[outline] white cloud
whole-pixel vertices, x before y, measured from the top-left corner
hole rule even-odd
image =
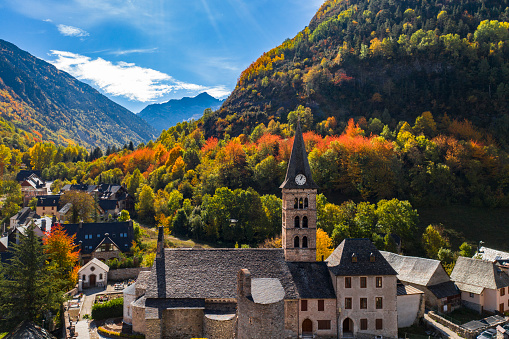
[[[121,50],[111,51],[107,53],[109,54],[116,55],[116,56],[132,54],[137,53],[153,53],[158,49],[156,48],[150,48],[148,49],[137,49]]]
[[[50,22],[51,24],[52,20],[50,19],[45,19],[42,21],[46,22]]]
[[[57,27],[59,31],[62,35],[69,36],[78,37],[82,37],[89,36],[89,33],[79,28],[71,26],[60,24]]]
[[[127,98],[131,100],[144,102],[153,101],[173,91],[183,90],[197,93],[207,91],[211,95],[217,97],[221,97],[230,93],[224,86],[216,86],[212,87],[183,82],[175,79],[170,75],[148,68],[143,68],[132,63],[120,62],[115,64],[101,58],[93,59],[89,57],[69,52],[52,50],[51,53],[58,58],[50,62],[56,67],[69,73],[79,79],[91,81],[95,85],[106,93],[115,96],[119,96]]]

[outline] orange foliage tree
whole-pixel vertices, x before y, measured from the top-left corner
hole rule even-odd
[[[52,227],[51,231],[46,233],[46,237],[43,238],[43,242],[52,265],[55,270],[55,275],[60,278],[64,285],[63,288],[73,288],[77,282],[78,278],[78,272],[80,267],[78,263],[79,257],[79,252],[78,245],[75,245],[74,242],[76,235],[69,236],[59,223]]]

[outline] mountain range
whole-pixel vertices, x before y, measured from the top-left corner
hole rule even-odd
[[[175,125],[180,122],[191,119],[200,119],[205,109],[209,108],[213,110],[217,110],[220,107],[224,100],[218,100],[205,92],[193,97],[185,97],[181,99],[173,99],[164,103],[147,105],[138,115],[150,124],[155,129],[159,132],[170,127]]]
[[[90,147],[115,145],[119,146],[132,141],[136,144],[154,139],[157,131],[135,114],[112,101],[87,84],[79,81],[67,73],[59,70],[49,63],[37,58],[6,41],[0,39],[0,117],[12,123],[18,128],[33,134],[36,138],[42,141],[50,141],[60,144],[78,143],[83,146]]]

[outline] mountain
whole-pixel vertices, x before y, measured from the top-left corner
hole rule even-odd
[[[50,141],[60,144],[68,144],[74,142],[86,147],[99,146],[105,147],[113,144],[122,145],[130,141],[135,143],[145,142],[155,137],[156,131],[143,120],[130,111],[108,99],[90,86],[78,80],[48,63],[35,57],[4,40],[0,40],[0,116],[14,124],[18,128],[34,134],[39,140]]]
[[[204,128],[208,135],[219,136],[226,132],[233,136],[252,131],[258,123],[278,122],[285,123],[289,112],[301,105],[311,108],[316,123],[332,115],[343,125],[349,118],[378,118],[393,129],[401,119],[412,122],[423,112],[430,111],[437,119],[444,116],[461,121],[466,118],[475,125],[485,128],[507,145],[509,126],[509,2],[505,0],[490,1],[489,5],[479,0],[447,1],[439,0],[424,1],[418,0],[327,0],[320,8],[306,28],[277,47],[267,52],[243,71],[234,90],[219,110],[204,119]]]
[[[173,99],[161,104],[151,104],[144,108],[138,115],[146,121],[159,132],[163,131],[163,130],[175,125],[180,122],[191,119],[198,119],[203,115],[203,111],[208,108],[215,110],[219,108],[223,102],[223,100],[219,100],[204,92],[193,98],[187,97],[180,99]]]

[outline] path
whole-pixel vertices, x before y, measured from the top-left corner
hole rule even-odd
[[[444,336],[448,338],[459,339],[464,339],[448,328],[430,318],[428,314],[424,314],[424,318],[427,323],[432,326]]]
[[[94,303],[96,295],[105,291],[105,289],[101,287],[96,287],[94,288],[90,288],[84,291],[84,300],[80,315],[80,319],[75,327],[78,338],[83,339],[90,339],[89,319],[85,319],[83,318],[85,314],[91,315],[92,307]]]

